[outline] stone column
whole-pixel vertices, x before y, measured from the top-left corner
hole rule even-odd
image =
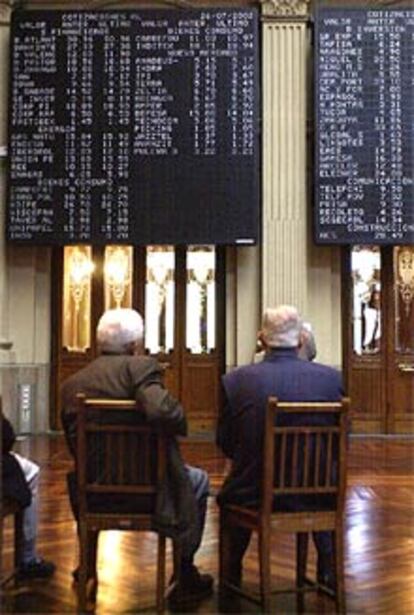
[[[307,195],[306,178],[306,115],[308,38],[307,25],[310,0],[263,0],[262,5],[263,37],[263,204],[262,307],[284,303],[294,303],[305,315],[308,307],[307,270],[308,204],[310,200]]]

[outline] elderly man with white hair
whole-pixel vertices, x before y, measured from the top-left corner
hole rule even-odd
[[[204,527],[209,483],[207,473],[201,469],[184,465],[180,455],[176,435],[186,435],[187,427],[183,409],[180,403],[172,397],[163,384],[162,369],[156,359],[144,355],[144,323],[139,313],[133,309],[120,308],[105,312],[98,323],[97,338],[100,355],[86,367],[70,377],[63,383],[61,391],[62,403],[62,420],[69,448],[73,456],[76,457],[76,394],[82,393],[91,398],[136,399],[151,424],[170,436],[168,442],[167,474],[169,482],[168,492],[172,496],[165,503],[165,512],[159,516],[163,521],[162,529],[168,535],[179,532],[182,553],[180,583],[174,587],[169,596],[170,607],[181,610],[210,595],[213,587],[213,578],[207,574],[201,574],[192,561],[201,542]],[[73,472],[68,480],[72,506],[76,517],[76,483]],[[92,559],[88,564],[88,577],[96,578],[96,562]],[[97,534],[90,537],[97,540]],[[90,549],[91,554],[96,550]]]
[[[223,377],[224,401],[218,424],[217,443],[227,457],[232,460],[232,467],[218,496],[218,505],[232,503],[256,507],[260,500],[262,446],[264,429],[264,420],[268,397],[275,396],[282,401],[298,402],[303,401],[336,401],[341,399],[343,391],[340,373],[332,368],[300,358],[299,349],[301,343],[302,321],[295,306],[282,305],[275,308],[269,308],[264,311],[259,337],[265,351],[263,360],[234,370]],[[332,590],[335,584],[333,569],[333,552],[332,535],[328,532],[315,532],[313,536],[318,555],[318,581]],[[251,532],[244,528],[232,528],[230,539],[232,543],[229,574],[233,584],[240,584],[242,572],[242,558],[249,544]],[[305,504],[296,500],[297,496],[285,496],[287,508],[294,509]]]

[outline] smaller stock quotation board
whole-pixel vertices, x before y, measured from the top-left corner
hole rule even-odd
[[[158,244],[254,244],[258,240],[260,192],[258,14],[254,9],[222,9],[218,10],[62,11],[19,10],[12,13],[9,136],[10,169],[8,190],[7,239],[28,244],[127,243],[135,245]]]
[[[414,241],[414,10],[328,9],[319,10],[316,17],[316,97],[315,241],[319,243],[344,244],[408,244]]]

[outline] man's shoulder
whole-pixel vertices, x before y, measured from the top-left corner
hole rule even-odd
[[[223,375],[223,380],[224,382],[232,380],[237,378],[251,375],[257,372],[261,365],[261,363],[253,364],[243,365],[235,368]]]
[[[87,380],[96,372],[102,373],[107,371],[112,372],[117,371],[121,371],[126,368],[134,370],[150,371],[154,370],[158,371],[162,369],[156,359],[150,356],[144,355],[118,355],[104,354],[97,357],[84,367],[67,378],[63,383],[63,387],[72,383],[76,383],[85,379]]]
[[[160,364],[157,359],[151,356],[147,355],[133,355],[125,357],[125,363],[128,367],[130,371],[135,372],[141,372],[145,374],[155,373],[162,372],[162,368]]]
[[[339,370],[331,366],[316,362],[302,361],[307,367],[307,368],[316,373],[317,372],[324,375],[329,376],[333,378],[341,378],[341,374]]]

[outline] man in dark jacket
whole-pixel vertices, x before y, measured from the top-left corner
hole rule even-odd
[[[23,508],[23,534],[22,551],[18,555],[19,564],[18,575],[19,579],[44,578],[53,575],[56,566],[51,562],[39,557],[36,550],[38,497],[39,466],[30,460],[19,455],[12,451],[16,438],[13,426],[1,412],[2,424],[2,502],[9,500],[16,502]]]
[[[201,543],[204,526],[209,485],[207,473],[201,469],[183,465],[175,436],[186,435],[187,427],[183,409],[179,402],[172,397],[162,384],[162,368],[155,359],[144,355],[144,324],[139,313],[131,309],[116,309],[105,312],[98,323],[97,340],[100,350],[100,356],[64,382],[61,390],[62,404],[62,421],[69,448],[74,457],[76,453],[76,394],[82,393],[92,398],[135,399],[151,424],[168,435],[167,485],[162,499],[166,509],[159,514],[160,530],[169,535],[181,535],[182,554],[180,587],[176,586],[169,597],[170,606],[179,608],[211,594],[213,582],[211,575],[200,574],[193,562],[194,556]],[[74,484],[72,479],[71,501],[76,515],[76,495],[73,488]],[[94,562],[90,561],[90,576],[94,576]]]
[[[268,397],[275,396],[282,401],[336,401],[341,399],[343,392],[340,374],[332,368],[313,362],[301,360],[298,355],[302,322],[295,307],[282,305],[274,309],[267,309],[264,313],[260,338],[265,350],[264,361],[238,368],[223,377],[224,403],[218,426],[217,444],[232,461],[232,468],[218,496],[219,505],[229,503],[257,506],[260,500],[264,420]],[[313,536],[318,555],[318,576],[321,583],[329,586],[333,585],[332,538],[330,532],[315,532]],[[250,531],[243,528],[233,528],[231,555],[233,582],[241,582],[241,562],[250,540]],[[302,504],[298,502],[286,501],[286,505],[295,508]]]

